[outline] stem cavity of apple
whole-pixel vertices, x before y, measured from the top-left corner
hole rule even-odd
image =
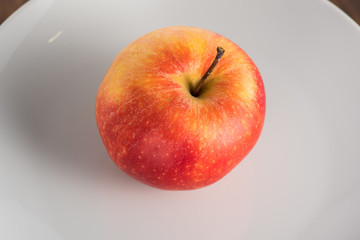
[[[196,90],[191,91],[192,96],[197,97],[198,97],[201,89],[204,84],[204,83],[207,78],[211,73],[222,57],[225,51],[222,47],[218,46],[217,49],[217,54],[214,60],[209,68],[203,76],[197,85],[195,89]]]

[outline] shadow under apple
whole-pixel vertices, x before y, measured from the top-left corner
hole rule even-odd
[[[109,157],[102,142],[96,126],[94,106],[98,87],[101,82],[117,51],[113,49],[102,52],[90,44],[70,44],[65,40],[56,45],[49,45],[46,51],[40,52],[35,51],[40,48],[34,47],[37,43],[26,41],[21,45],[9,62],[2,74],[2,79],[0,89],[2,114],[8,121],[10,129],[20,133],[21,138],[25,139],[27,145],[40,154],[41,158],[30,157],[26,161],[30,161],[34,166],[47,165],[69,174],[96,179],[101,178],[108,173],[112,174],[112,178],[121,184],[132,184],[136,182],[118,169],[113,170],[116,166]],[[118,45],[120,50],[126,46],[126,40]]]

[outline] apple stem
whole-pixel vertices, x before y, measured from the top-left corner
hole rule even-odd
[[[203,76],[196,87],[194,91],[191,92],[194,97],[197,97],[199,94],[202,87],[204,83],[207,78],[211,73],[222,57],[225,51],[222,47],[218,46],[217,49],[217,54],[214,60],[209,68]]]

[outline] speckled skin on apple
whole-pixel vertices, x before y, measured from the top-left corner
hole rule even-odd
[[[96,103],[96,120],[102,140],[111,158],[121,169],[134,178],[157,188],[173,190],[183,190],[200,188],[216,182],[227,174],[248,154],[258,139],[262,129],[265,113],[265,92],[261,76],[256,66],[244,51],[234,43],[218,34],[199,28],[178,26],[161,29],[145,35],[130,44],[116,57],[99,88]],[[206,81],[198,97],[193,97],[190,92],[215,59],[217,45],[225,48],[225,54]]]

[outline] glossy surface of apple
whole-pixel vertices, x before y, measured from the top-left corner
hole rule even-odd
[[[101,137],[110,156],[121,169],[134,178],[152,186],[163,189],[180,190],[195,189],[214,183],[223,177],[237,165],[252,149],[259,137],[263,125],[265,112],[265,94],[262,79],[256,66],[246,53],[237,45],[219,34],[200,28],[177,26],[157,30],[141,37],[126,47],[115,59],[100,86],[96,101],[96,120]],[[197,97],[192,96],[191,92],[214,60],[218,45],[225,49],[225,54],[206,81]]]

